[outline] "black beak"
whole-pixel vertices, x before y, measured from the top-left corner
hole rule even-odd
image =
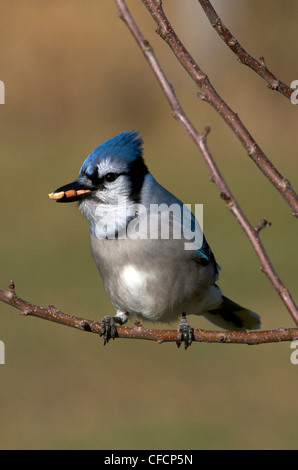
[[[87,197],[91,195],[92,189],[88,188],[88,187],[78,180],[75,181],[69,184],[63,186],[59,188],[49,195],[50,198],[59,202],[72,202],[80,200]]]

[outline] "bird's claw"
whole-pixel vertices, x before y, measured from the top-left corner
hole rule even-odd
[[[184,343],[184,348],[187,349],[192,343],[194,337],[193,330],[190,326],[186,318],[186,314],[183,314],[182,319],[179,324],[178,327],[178,335],[176,343],[178,347],[178,349],[183,341]]]
[[[108,343],[110,339],[115,339],[117,336],[117,329],[116,327],[114,318],[108,315],[102,319],[101,324],[101,331],[100,336],[104,336],[104,345]]]

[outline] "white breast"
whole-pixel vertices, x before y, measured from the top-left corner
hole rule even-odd
[[[154,313],[154,308],[155,302],[153,297],[149,293],[149,285],[156,280],[154,275],[138,268],[131,264],[126,264],[120,272],[119,277],[120,296],[128,308],[127,309],[133,313],[141,313],[148,318]]]

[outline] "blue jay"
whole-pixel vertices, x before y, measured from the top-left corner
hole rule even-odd
[[[185,349],[190,346],[193,339],[193,331],[186,318],[186,314],[202,315],[219,327],[232,330],[259,329],[261,317],[225,297],[216,283],[218,279],[220,269],[196,219],[190,211],[184,211],[185,205],[157,182],[149,171],[143,159],[142,138],[134,131],[127,131],[108,140],[96,148],[85,160],[75,181],[59,188],[48,196],[58,202],[69,202],[78,201],[78,207],[90,224],[90,243],[92,255],[102,278],[105,289],[116,311],[116,316],[105,316],[102,321],[102,333],[105,343],[118,335],[115,323],[124,324],[130,317],[139,316],[148,320],[170,323],[182,317],[178,327],[178,348],[183,341]],[[180,215],[174,214],[173,207],[180,209]],[[163,237],[160,230],[167,229]],[[150,231],[155,224],[155,230]],[[199,235],[195,237],[196,229]],[[188,241],[193,239],[193,245]]]

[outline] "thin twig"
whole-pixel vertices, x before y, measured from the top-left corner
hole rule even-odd
[[[261,56],[259,61],[252,57],[240,44],[224,24],[209,0],[198,0],[211,24],[221,38],[236,55],[238,59],[238,61],[247,66],[253,70],[266,81],[267,88],[280,92],[284,96],[290,99],[294,90],[284,83],[279,79],[268,69],[262,56]]]
[[[169,46],[179,61],[197,85],[200,90],[198,94],[199,98],[208,102],[219,114],[229,126],[245,148],[249,156],[273,185],[282,195],[292,209],[292,215],[298,218],[298,197],[291,185],[288,179],[283,177],[264,153],[253,138],[240,119],[237,113],[232,110],[218,94],[210,82],[207,76],[195,61],[176,34],[164,12],[161,3],[156,0],[142,0],[155,21],[158,27],[156,31],[160,36]]]
[[[0,290],[0,301],[12,306],[21,311],[23,315],[37,317],[63,325],[92,333],[101,334],[101,323],[90,320],[69,315],[64,313],[52,306],[48,308],[40,307],[20,298],[16,295],[14,283],[11,280],[8,291]],[[298,328],[283,329],[264,331],[243,332],[223,331],[211,331],[199,329],[194,329],[194,341],[198,342],[217,343],[230,343],[254,345],[265,343],[288,341],[293,341],[298,339]],[[168,342],[177,342],[178,333],[177,330],[161,330],[144,328],[139,322],[135,328],[123,327],[117,327],[117,337],[122,338],[149,340],[155,341],[159,343]]]
[[[270,221],[269,223],[266,219],[261,219],[260,221],[254,229],[258,234],[262,229],[272,226],[270,225],[272,225]]]
[[[298,326],[298,309],[287,288],[282,282],[274,269],[268,256],[259,238],[259,229],[255,229],[249,222],[233,196],[218,168],[208,148],[206,141],[206,136],[210,132],[210,128],[206,128],[204,132],[200,135],[186,115],[181,106],[177,98],[173,88],[168,81],[156,58],[154,53],[147,39],[145,39],[131,15],[124,0],[115,0],[119,10],[119,15],[125,23],[141,49],[151,68],[158,80],[171,107],[173,116],[177,119],[191,137],[201,153],[211,173],[212,181],[214,181],[220,192],[221,197],[224,199],[228,208],[236,218],[249,239],[261,263],[261,270],[265,273],[276,290],[290,313],[297,326]]]

